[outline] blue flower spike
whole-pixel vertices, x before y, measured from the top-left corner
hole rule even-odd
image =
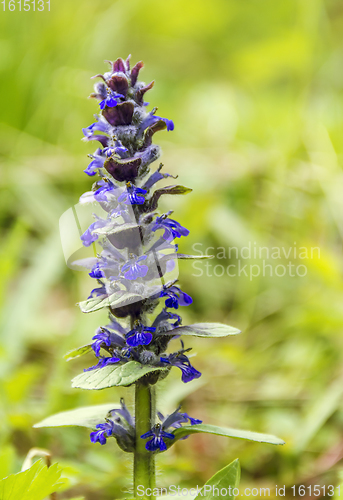
[[[190,432],[189,425],[199,425],[203,422],[178,409],[166,416],[159,412],[155,415],[150,414],[153,403],[153,386],[168,376],[173,367],[178,368],[183,383],[190,383],[202,376],[187,357],[191,347],[185,346],[181,338],[204,337],[218,337],[233,334],[235,329],[216,323],[208,325],[201,323],[182,326],[182,310],[193,303],[192,297],[184,291],[175,276],[170,282],[171,271],[176,271],[176,259],[192,259],[198,257],[179,253],[179,242],[191,232],[174,217],[172,210],[161,209],[161,204],[175,196],[188,194],[192,189],[175,183],[177,177],[166,172],[162,163],[157,167],[151,167],[160,157],[161,150],[155,139],[157,133],[168,133],[174,130],[174,121],[157,114],[157,108],[147,110],[146,93],[153,87],[154,82],[146,84],[138,79],[144,65],[142,61],[131,66],[130,56],[125,60],[120,58],[110,63],[110,70],[93,78],[99,78],[90,97],[96,99],[99,106],[91,124],[82,129],[84,142],[95,141],[96,145],[84,171],[92,180],[92,187],[80,197],[80,205],[90,208],[80,220],[80,255],[73,265],[87,269],[89,279],[97,281],[87,299],[78,304],[83,313],[107,312],[109,320],[95,330],[89,342],[73,352],[70,358],[88,354],[91,358],[83,372],[73,380],[73,387],[97,390],[115,386],[135,388],[135,408],[132,416],[122,399],[118,408],[111,409],[106,415],[102,415],[101,404],[94,413],[99,412],[101,418],[92,418],[91,442],[104,445],[112,436],[123,451],[136,454],[133,468],[137,467],[137,456],[153,471],[153,454],[163,452],[179,439],[186,439]],[[181,344],[180,350],[171,352],[170,346],[178,338]],[[204,431],[202,426],[192,430],[196,432]]]

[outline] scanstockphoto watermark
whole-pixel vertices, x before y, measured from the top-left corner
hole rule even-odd
[[[212,485],[206,485],[202,487],[197,486],[189,489],[174,485],[171,485],[167,488],[146,488],[142,485],[139,485],[136,490],[136,495],[139,497],[146,497],[148,496],[159,497],[163,494],[167,495],[171,497],[191,499],[198,497],[213,497],[224,498],[241,496],[240,491],[237,487],[227,486],[229,487],[219,487]],[[271,493],[270,488],[245,488],[244,495],[247,496],[259,497],[264,496],[269,497]]]
[[[146,488],[142,485],[137,486],[136,493],[138,497],[150,496],[155,497],[160,497],[163,493],[169,497],[183,498],[187,500],[194,499],[200,497],[226,498],[231,497],[252,497],[256,498],[271,497],[294,497],[298,498],[307,495],[307,498],[312,497],[340,497],[341,486],[327,485],[302,485],[284,486],[275,485],[275,487],[247,487],[242,490],[236,487],[230,486],[223,488],[208,484],[202,487],[197,486],[193,488],[181,488],[180,486],[172,485],[167,488]]]
[[[296,242],[291,246],[287,247],[281,246],[268,247],[259,245],[255,242],[249,242],[246,246],[240,247],[206,247],[201,243],[195,243],[192,247],[194,254],[200,257],[211,256],[215,257],[216,261],[208,260],[193,261],[193,277],[199,277],[204,276],[220,278],[224,276],[235,277],[247,277],[251,280],[258,277],[306,277],[308,270],[306,263],[312,259],[320,259],[320,247],[313,247],[297,246]],[[218,264],[217,260],[224,261]]]

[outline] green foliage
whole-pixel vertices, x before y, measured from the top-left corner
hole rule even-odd
[[[233,491],[238,488],[240,481],[240,464],[238,458],[212,476],[205,484],[197,496],[190,491],[188,495],[182,492],[182,497],[188,500],[196,500],[201,498],[207,500],[213,500],[219,497],[225,500],[235,500],[236,497],[234,496]],[[174,497],[172,495],[164,495],[166,496],[159,497],[158,500],[168,500]],[[220,493],[218,495],[218,489]]]
[[[111,365],[102,368],[84,372],[79,375],[72,380],[72,387],[93,390],[98,390],[115,386],[129,386],[149,373],[161,371],[159,372],[167,371],[167,369],[163,368],[147,366],[141,364],[135,361],[130,361],[121,366]]]
[[[34,425],[34,428],[67,426],[79,426],[94,429],[98,423],[104,422],[109,411],[116,408],[120,408],[120,403],[113,403],[111,404],[107,404],[88,407],[82,407],[72,410],[61,412],[51,416]]]
[[[56,491],[59,490],[64,483],[60,481],[62,470],[57,464],[55,464],[48,468],[43,462],[43,460],[39,460],[33,464],[31,468],[22,472],[8,476],[0,481],[0,496],[1,500],[44,500],[47,496]]]
[[[241,332],[238,329],[224,324],[216,323],[199,323],[190,325],[177,327],[177,328],[173,330],[173,334],[178,335],[187,336],[210,337],[222,337],[239,334]]]
[[[116,308],[124,306],[141,299],[142,297],[136,294],[128,293],[124,293],[123,291],[119,291],[109,296],[101,299],[101,296],[87,299],[87,300],[79,303],[79,307],[83,313],[87,313],[92,312],[111,306]]]
[[[238,488],[240,481],[240,467],[239,460],[237,459],[219,471],[206,482],[204,486],[204,490],[195,497],[196,500],[202,498],[206,500],[213,500],[218,497],[218,495],[214,488],[218,488],[219,492],[223,489],[227,489],[227,494],[220,494],[220,497],[225,500],[234,500],[235,498],[233,491],[234,489]],[[211,488],[209,492],[205,489],[206,486]]]
[[[277,445],[282,445],[286,443],[283,440],[277,437],[270,435],[254,432],[242,430],[220,427],[208,424],[196,424],[198,425],[186,426],[181,427],[173,432],[176,440],[180,439],[188,435],[197,433],[201,433],[214,434],[220,436],[229,437],[263,443],[267,443]]]
[[[67,361],[77,358],[92,351],[92,344],[88,344],[71,350],[67,352],[64,356],[64,359]]]

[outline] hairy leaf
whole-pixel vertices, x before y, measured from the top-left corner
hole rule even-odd
[[[238,329],[230,326],[219,323],[199,323],[191,325],[177,327],[170,331],[165,332],[166,335],[182,335],[204,337],[222,337],[239,334],[241,332]],[[161,333],[162,336],[164,333]]]
[[[79,303],[79,306],[82,312],[86,313],[93,312],[100,309],[107,307],[111,307],[115,308],[124,306],[142,299],[141,295],[125,292],[121,290],[111,295],[105,297],[103,296],[90,298],[85,301]]]
[[[204,433],[213,434],[221,436],[229,437],[248,440],[257,442],[266,443],[277,445],[282,445],[286,443],[283,440],[275,436],[243,430],[239,430],[235,429],[220,427],[212,425],[206,424],[200,424],[191,426],[186,426],[177,429],[174,433],[176,440],[191,434],[198,433]],[[175,441],[174,439],[171,443]]]
[[[86,300],[79,303],[78,304],[82,312],[87,313],[95,311],[110,306],[110,299],[115,298],[122,295],[121,291],[109,296],[105,296],[91,297]]]
[[[94,429],[97,424],[104,422],[106,416],[109,411],[113,409],[120,408],[120,403],[109,403],[101,405],[83,407],[58,413],[49,417],[34,425],[34,428],[67,426],[80,426]]]
[[[72,380],[72,387],[81,388],[91,390],[93,389],[98,390],[114,386],[129,386],[147,374],[156,371],[165,371],[165,368],[149,366],[150,365],[143,365],[135,361],[131,361],[127,363],[119,366],[113,365],[102,368],[84,372],[79,375]]]

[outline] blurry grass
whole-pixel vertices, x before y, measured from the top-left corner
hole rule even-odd
[[[307,260],[308,272],[304,278],[276,277],[241,278],[192,276],[197,273],[190,263],[180,263],[182,285],[194,298],[194,305],[184,313],[185,321],[225,321],[244,330],[239,338],[194,342],[195,366],[203,371],[207,383],[186,397],[185,410],[208,422],[279,434],[288,442],[282,449],[194,435],[159,458],[160,486],[179,483],[187,487],[202,483],[213,473],[240,455],[246,486],[291,485],[315,476],[322,485],[329,478],[335,482],[337,465],[326,457],[342,442],[341,388],[343,300],[341,255],[343,228],[342,192],[343,74],[341,66],[343,9],[339,0],[261,0],[169,1],[62,1],[52,3],[51,13],[2,13],[0,18],[1,123],[1,177],[0,218],[2,229],[0,257],[1,336],[0,361],[1,388],[0,475],[17,471],[30,446],[48,447],[63,465],[67,463],[72,487],[69,497],[85,494],[87,499],[123,496],[122,489],[130,485],[130,460],[110,443],[105,449],[91,445],[83,429],[33,430],[31,424],[51,413],[83,404],[102,403],[112,398],[108,391],[90,393],[70,389],[69,379],[83,369],[88,359],[65,363],[61,356],[69,349],[87,342],[104,315],[82,315],[74,304],[89,292],[89,279],[65,267],[58,237],[58,218],[91,184],[82,172],[94,147],[80,142],[81,128],[90,124],[97,105],[86,98],[92,87],[89,77],[106,69],[101,61],[132,53],[134,60],[145,60],[144,81],[157,80],[149,99],[162,116],[174,118],[176,131],[156,138],[163,145],[166,170],[179,176],[180,183],[194,188],[193,194],[181,199],[170,198],[162,203],[165,209],[175,208],[175,216],[192,231],[188,239],[181,243],[182,250],[191,253],[194,242],[211,247],[247,246],[249,242],[271,247],[320,247],[320,258]],[[215,259],[211,264],[227,266],[235,260]],[[169,381],[174,399],[177,375]],[[120,397],[128,392],[113,389]]]

